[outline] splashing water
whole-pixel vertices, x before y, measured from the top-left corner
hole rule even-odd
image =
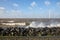
[[[34,22],[31,22],[31,24],[25,28],[31,27],[34,28],[46,27],[46,25],[42,22],[38,22],[32,21]]]
[[[37,27],[39,23],[39,22],[32,21],[34,22],[31,22],[29,26],[26,27],[29,28],[27,27],[37,28]]]
[[[51,20],[47,26],[46,23],[42,22],[38,22],[34,21],[32,22],[31,22],[29,26],[26,26],[26,28],[32,27],[33,28],[42,28],[49,27],[47,28],[56,27],[60,27],[60,23],[58,22],[52,22]]]
[[[36,27],[45,28],[47,26],[42,22]]]

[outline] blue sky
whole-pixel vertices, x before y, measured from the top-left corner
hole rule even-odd
[[[0,18],[60,18],[60,0],[0,0]]]

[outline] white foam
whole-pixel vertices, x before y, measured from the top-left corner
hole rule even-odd
[[[51,28],[51,27],[60,27],[60,23],[59,22],[56,22],[54,21],[52,22],[51,20],[49,23],[48,22],[36,22],[36,21],[31,22],[30,25],[26,26],[26,28],[32,27],[32,28],[45,28],[45,27]],[[48,24],[47,23],[48,23]],[[46,24],[47,24],[47,25]]]
[[[45,28],[47,26],[42,22],[36,27]]]

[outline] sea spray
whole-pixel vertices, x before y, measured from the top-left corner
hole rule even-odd
[[[33,21],[29,24],[31,25],[26,26],[26,28],[32,27],[33,28],[42,28],[49,27],[47,28],[56,27],[60,27],[60,23],[56,21],[55,21],[43,22],[35,21]]]

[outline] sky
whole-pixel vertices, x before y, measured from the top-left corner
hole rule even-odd
[[[0,18],[60,18],[60,0],[0,0]]]

